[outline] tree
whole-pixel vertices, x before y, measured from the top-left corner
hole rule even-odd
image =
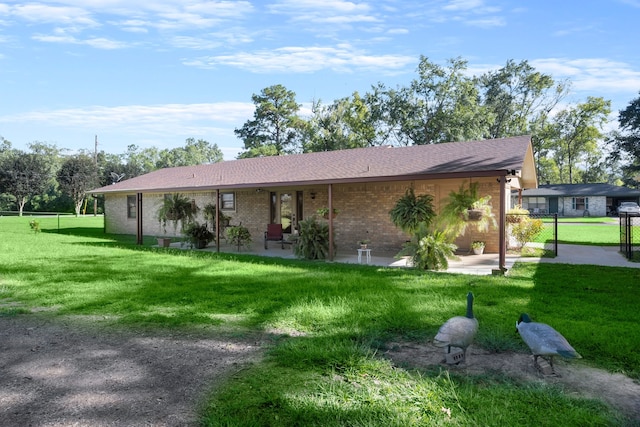
[[[384,111],[380,112],[390,133],[400,145],[420,145],[480,138],[485,132],[484,115],[479,104],[479,95],[472,79],[465,76],[467,61],[458,58],[448,60],[448,67],[443,67],[433,63],[422,55],[417,69],[418,78],[413,80],[409,87],[401,87],[396,90],[386,90],[381,84],[377,90],[380,104],[384,105]]]
[[[17,150],[12,150],[12,153],[4,156],[0,166],[0,191],[9,194],[13,196],[17,205],[20,217],[22,215],[25,205],[29,199],[38,194],[44,193],[49,183],[50,171],[48,164],[42,156],[31,153],[27,153]]]
[[[300,106],[295,100],[295,93],[280,85],[273,85],[262,90],[260,95],[253,94],[252,98],[255,108],[253,120],[249,120],[239,129],[234,130],[235,134],[244,142],[245,151],[239,155],[239,158],[255,157],[265,155],[281,155],[295,152],[299,148],[297,144],[304,126],[304,121],[297,116]]]
[[[498,138],[523,135],[531,133],[532,123],[547,115],[567,93],[569,85],[565,82],[556,83],[551,76],[538,72],[524,60],[519,63],[509,60],[504,67],[496,71],[487,72],[478,79],[478,86],[483,96],[483,104],[490,119],[488,130],[486,134],[486,138]]]
[[[628,106],[623,110],[619,111],[618,121],[620,130],[614,133],[608,142],[611,149],[609,157],[609,162],[621,162],[621,168],[623,175],[623,180],[625,184],[633,187],[638,187],[640,179],[640,96],[630,102]]]
[[[93,159],[89,156],[81,154],[66,158],[57,174],[57,180],[61,190],[72,198],[75,208],[76,215],[80,215],[83,202],[87,191],[96,187],[98,183],[97,171]]]
[[[193,138],[186,139],[184,147],[179,147],[169,150],[162,150],[159,154],[160,159],[156,164],[156,168],[196,165],[205,164],[209,164],[219,162],[223,160],[223,154],[216,144],[210,144],[208,141],[201,139],[196,140]]]
[[[328,105],[322,105],[320,101],[314,102],[312,108],[313,115],[307,123],[304,147],[304,152],[328,151],[371,146],[376,145],[377,133],[371,110],[366,99],[361,97],[358,92],[354,92],[352,96],[339,99]]]
[[[554,157],[559,168],[561,179],[566,183],[574,183],[574,170],[579,162],[586,159],[587,154],[597,152],[598,148],[598,141],[605,139],[601,129],[605,123],[610,112],[610,102],[600,97],[589,97],[586,102],[562,111],[552,119],[553,135]]]

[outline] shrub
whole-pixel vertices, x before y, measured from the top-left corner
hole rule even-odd
[[[519,205],[516,205],[506,213],[506,222],[512,224],[521,222],[524,217],[528,219],[529,215],[529,211],[523,208]]]
[[[312,217],[299,222],[299,234],[294,249],[295,255],[301,258],[312,260],[319,259],[323,259],[327,258],[329,251],[329,223],[317,221],[315,216]]]
[[[232,244],[237,245],[239,251],[242,246],[249,246],[252,242],[251,235],[247,227],[240,225],[227,228],[227,238],[229,243]]]
[[[543,221],[540,219],[531,219],[527,216],[523,216],[520,222],[513,224],[511,231],[514,237],[519,244],[519,249],[522,249],[527,242],[530,242],[535,240],[537,236],[541,233],[544,227]]]
[[[452,258],[457,247],[456,245],[450,242],[447,233],[440,231],[430,231],[424,224],[420,224],[410,242],[405,243],[404,247],[398,256],[410,256],[413,266],[420,269],[439,270],[446,270],[448,267],[448,259]]]

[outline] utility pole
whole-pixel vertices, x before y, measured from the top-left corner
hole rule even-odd
[[[97,175],[98,170],[97,155],[98,139],[96,134],[95,136],[94,153],[94,162],[96,173]],[[94,211],[94,216],[97,216],[97,199],[94,195],[93,197],[94,201],[94,206],[93,213]]]

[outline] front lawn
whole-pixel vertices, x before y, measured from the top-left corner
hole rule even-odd
[[[159,249],[135,246],[131,236],[103,236],[101,218],[68,218],[58,231],[55,221],[42,219],[40,234],[30,231],[27,218],[0,217],[0,303],[0,316],[28,316],[31,308],[48,307],[53,322],[60,315],[105,319],[114,327],[172,329],[194,328],[222,334],[261,334],[270,338],[266,360],[239,373],[213,392],[203,411],[203,425],[310,426],[382,425],[387,426],[428,425],[624,425],[623,417],[605,404],[584,398],[551,383],[521,381],[498,372],[479,375],[450,374],[441,368],[421,369],[396,366],[380,355],[394,339],[419,344],[432,339],[439,326],[449,317],[464,313],[466,293],[470,290],[476,295],[475,313],[481,325],[475,344],[493,352],[528,351],[514,330],[514,323],[523,311],[561,331],[585,359],[577,362],[640,378],[640,330],[635,319],[640,300],[636,285],[640,280],[640,269],[518,263],[507,277],[459,275],[367,266],[264,258],[245,255]]]

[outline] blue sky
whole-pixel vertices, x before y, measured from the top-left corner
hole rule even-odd
[[[587,96],[600,96],[612,101],[613,117],[640,93],[640,25],[640,0],[550,0],[522,1],[496,0],[351,0],[271,0],[255,1],[151,0],[3,0],[0,7],[0,134],[19,150],[36,140],[74,151],[81,149],[93,151],[96,134],[100,150],[115,154],[124,153],[130,144],[163,149],[183,146],[186,138],[201,138],[218,145],[227,159],[234,159],[243,144],[232,132],[253,115],[251,95],[270,85],[281,84],[296,93],[296,100],[307,108],[314,99],[327,103],[357,91],[364,93],[379,81],[390,87],[408,84],[414,77],[420,54],[443,66],[448,58],[461,57],[469,61],[469,70],[476,75],[502,66],[509,60],[526,60],[538,70],[573,82],[568,102],[583,102]]]

